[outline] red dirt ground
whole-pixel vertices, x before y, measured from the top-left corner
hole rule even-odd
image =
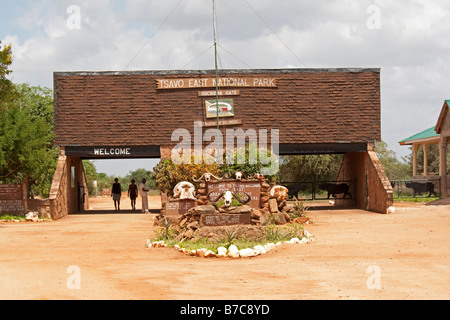
[[[87,213],[68,216],[57,221],[36,223],[28,222],[0,222],[0,299],[295,299],[450,299],[450,249],[449,245],[450,206],[401,205],[395,213],[386,215],[357,210],[311,210],[307,213],[313,223],[304,227],[314,236],[314,243],[303,245],[285,244],[265,255],[242,259],[228,259],[188,257],[172,249],[164,248],[146,249],[145,244],[151,230],[151,214],[129,213]],[[375,274],[366,272],[371,265],[379,269],[380,289],[368,289],[367,280]],[[70,289],[68,282],[73,275],[66,270],[74,264],[80,271],[80,289]],[[91,198],[91,207],[113,208],[112,198]],[[159,197],[151,197],[150,208],[159,208]],[[129,208],[129,199],[123,199],[122,204],[123,209]]]

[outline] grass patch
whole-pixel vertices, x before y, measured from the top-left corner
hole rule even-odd
[[[193,237],[192,239],[186,238],[179,240],[178,237],[184,230],[172,226],[172,223],[165,221],[163,226],[156,229],[149,239],[150,242],[159,241],[163,240],[167,247],[173,247],[177,245],[188,250],[192,250],[205,248],[217,254],[218,247],[222,247],[229,248],[229,246],[234,245],[240,249],[249,248],[259,245],[264,245],[268,243],[272,243],[288,241],[293,238],[297,238],[301,239],[304,235],[303,225],[296,223],[292,223],[281,225],[271,224],[264,226],[260,237],[256,239],[249,239],[244,236],[240,237],[236,237],[237,231],[225,230],[225,235],[220,240],[212,239],[207,237],[201,238],[197,238]]]
[[[394,198],[394,202],[414,203],[426,203],[441,199],[438,197],[418,197],[414,198],[412,197],[408,198],[402,197],[404,198]]]
[[[0,220],[4,220],[8,221],[17,220],[24,221],[26,220],[25,216],[20,216],[5,214],[1,215],[0,216]]]

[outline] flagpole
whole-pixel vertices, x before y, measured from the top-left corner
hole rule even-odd
[[[217,53],[217,47],[216,30],[216,26],[215,5],[215,0],[212,0],[213,16],[213,29],[214,41],[215,61],[215,69],[216,87],[216,111],[217,131],[217,138],[216,136],[218,149],[217,150],[217,154],[220,154],[219,133],[219,104],[218,83],[218,74]]]

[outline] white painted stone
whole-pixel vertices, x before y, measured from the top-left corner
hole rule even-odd
[[[227,248],[223,247],[218,247],[217,252],[218,252],[217,255],[219,257],[226,257],[227,253]]]
[[[228,252],[227,255],[234,258],[238,258],[239,256],[239,252],[238,248],[234,245],[232,245],[228,248]]]
[[[266,251],[262,245],[258,245],[253,248],[258,254],[265,254],[266,252]]]
[[[240,257],[252,257],[257,255],[256,251],[250,248],[247,248],[239,250],[239,253]]]

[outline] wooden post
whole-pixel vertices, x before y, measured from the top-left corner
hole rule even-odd
[[[426,176],[427,176],[428,172],[428,144],[426,143],[424,144],[423,145],[423,175]]]
[[[420,144],[413,144],[413,177],[417,175],[417,153],[419,145]]]
[[[442,137],[441,135],[440,150],[440,166],[441,190],[442,198],[447,198],[447,165],[446,161],[447,141],[447,137]]]

